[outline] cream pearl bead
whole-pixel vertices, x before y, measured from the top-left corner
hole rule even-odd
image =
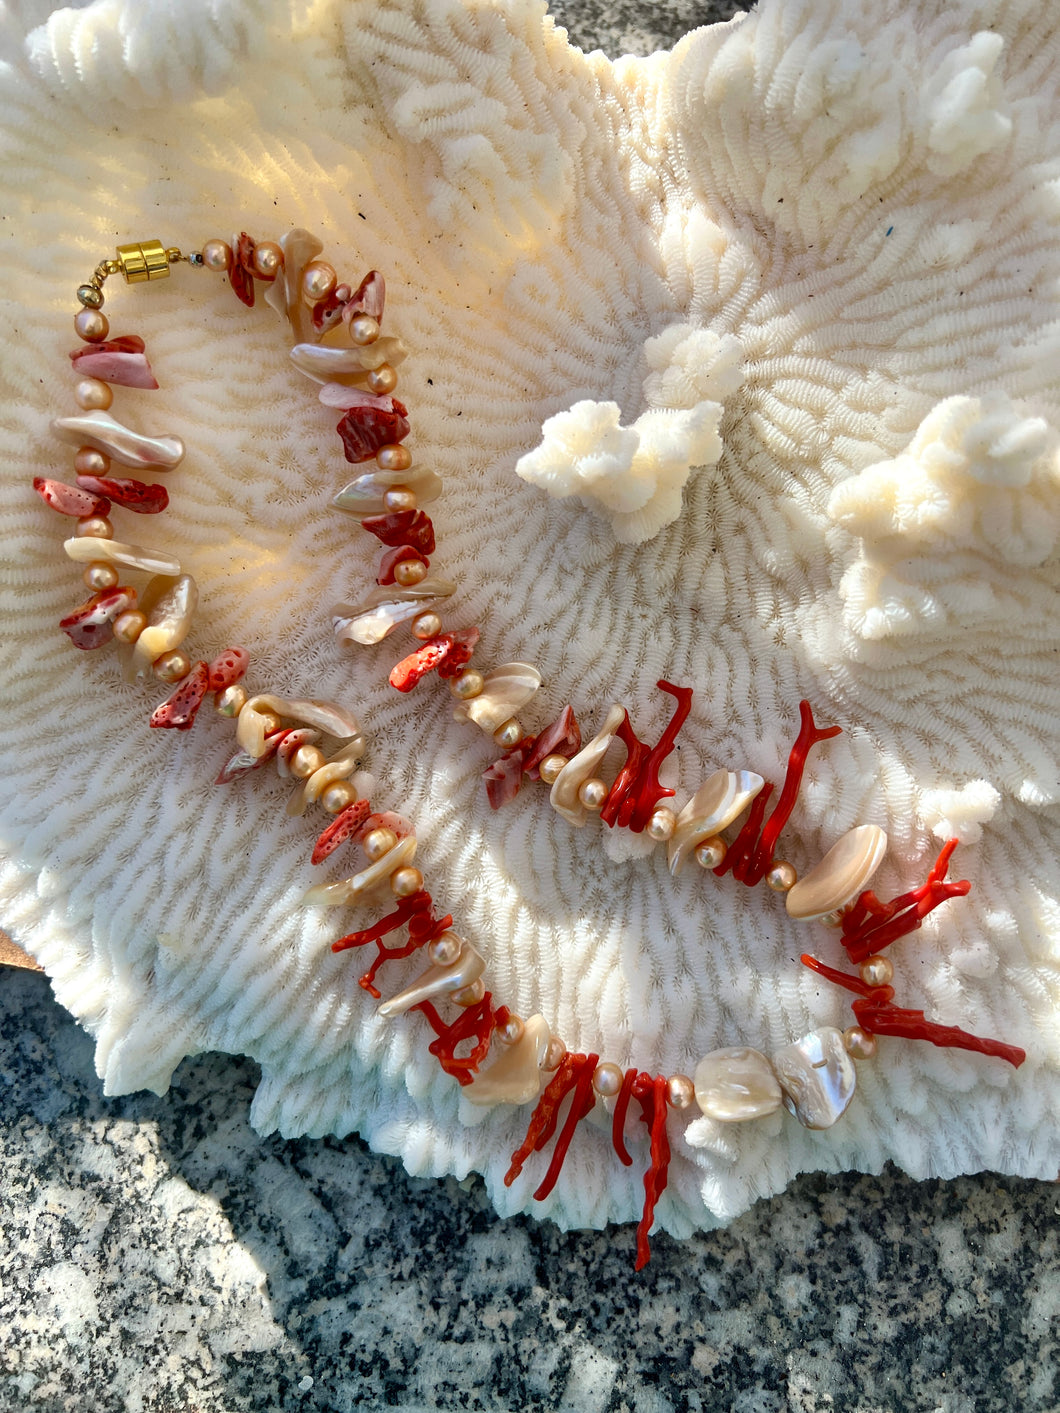
[[[118,572],[111,563],[100,561],[93,561],[88,564],[83,573],[83,581],[88,588],[94,591],[99,592],[115,587],[119,580]]]
[[[474,669],[466,669],[457,676],[450,680],[450,690],[453,695],[460,700],[469,700],[482,693],[485,685],[485,680],[482,674]]]
[[[565,1044],[558,1036],[551,1036],[544,1059],[540,1067],[546,1071],[553,1070],[558,1068],[567,1052]]]
[[[400,513],[417,509],[417,499],[414,491],[405,486],[395,486],[384,492],[383,499],[384,506],[387,513]]]
[[[147,623],[146,614],[136,609],[124,611],[114,619],[112,626],[114,637],[122,642],[130,644],[137,640]]]
[[[425,578],[428,572],[428,566],[421,561],[409,559],[401,561],[393,567],[395,581],[402,586],[408,587],[420,582]]]
[[[510,718],[492,733],[494,741],[505,750],[513,749],[523,738],[524,732],[520,722],[515,718]]]
[[[325,812],[332,814],[338,814],[357,799],[357,792],[354,786],[345,780],[338,780],[326,787],[320,797],[320,803]]]
[[[288,764],[288,768],[292,776],[299,779],[307,779],[326,763],[326,758],[323,751],[313,744],[304,744],[294,752]]]
[[[333,292],[337,283],[337,272],[329,262],[316,260],[306,265],[301,278],[301,292],[303,301],[310,306],[326,300]]]
[[[457,1005],[466,1008],[479,1003],[485,995],[485,983],[481,977],[464,987],[451,993],[450,1000]]]
[[[793,888],[797,881],[797,872],[791,864],[785,861],[773,864],[765,876],[765,880],[769,888],[777,892],[786,892]]]
[[[400,898],[409,897],[418,892],[422,889],[424,880],[422,872],[417,868],[410,866],[405,866],[395,870],[390,879],[391,890],[395,896]]]
[[[113,392],[109,385],[100,379],[92,378],[83,378],[76,384],[74,392],[75,401],[80,408],[88,411],[109,409],[113,401]]]
[[[427,612],[420,615],[413,620],[411,625],[412,631],[415,637],[422,640],[427,640],[436,636],[441,632],[442,624],[440,616],[433,612]]]
[[[404,471],[412,465],[412,455],[404,445],[398,444],[387,444],[378,448],[376,452],[376,462],[378,467],[383,470]]]
[[[691,1078],[683,1074],[675,1074],[667,1079],[667,1102],[669,1106],[677,1110],[684,1110],[691,1106],[695,1098],[694,1084]]]
[[[555,753],[544,758],[538,766],[540,778],[544,783],[549,785],[553,784],[567,764],[567,758]]]
[[[617,1096],[621,1089],[624,1077],[622,1069],[616,1064],[612,1062],[601,1062],[594,1070],[592,1082],[594,1090],[602,1097],[606,1098]]]
[[[440,966],[448,966],[456,962],[462,950],[464,943],[462,937],[448,929],[428,944],[427,953],[430,960],[433,964]]]
[[[236,683],[228,686],[214,694],[214,701],[215,709],[220,716],[233,719],[237,717],[249,698],[248,689],[241,683]]]
[[[226,273],[230,267],[232,258],[232,251],[228,243],[215,237],[205,242],[201,251],[203,267],[215,273]]]
[[[351,286],[347,283],[341,283],[336,286],[334,293],[335,299],[340,303],[344,304],[350,300],[353,292]]]
[[[261,729],[264,735],[268,736],[273,734],[281,729],[283,723],[281,718],[277,713],[270,712],[260,714],[259,718]]]
[[[362,840],[362,846],[367,857],[374,862],[394,848],[398,842],[396,832],[386,827],[378,827],[369,831]]]
[[[114,534],[112,522],[105,516],[88,516],[80,518],[77,522],[77,536],[105,539],[112,539]]]
[[[874,1057],[878,1048],[877,1040],[874,1035],[858,1026],[850,1026],[843,1033],[843,1043],[848,1054],[855,1060],[870,1059]]]
[[[872,955],[859,965],[859,973],[861,980],[867,985],[874,987],[888,986],[894,978],[894,967],[889,958],[881,955]]]
[[[506,1023],[497,1029],[498,1040],[507,1045],[513,1045],[519,1042],[525,1032],[525,1024],[521,1017],[515,1014],[510,1014]]]
[[[658,842],[666,842],[671,838],[676,828],[676,816],[672,810],[664,807],[654,810],[646,826],[645,831],[649,837]]]
[[[390,394],[397,387],[398,377],[396,371],[389,363],[383,363],[378,368],[368,372],[366,381],[371,392],[378,395]]]
[[[94,448],[85,446],[79,449],[75,455],[74,462],[75,473],[97,476],[105,476],[111,468],[111,462],[110,457]]]
[[[354,317],[349,326],[350,335],[353,343],[360,346],[365,346],[377,340],[379,336],[379,324],[372,316],[362,314]]]
[[[90,343],[100,342],[106,339],[109,332],[109,322],[106,316],[96,309],[82,308],[74,318],[75,331],[82,341]]]
[[[264,241],[256,244],[253,255],[253,263],[254,273],[263,280],[268,281],[275,279],[283,267],[283,253],[281,248],[278,244],[268,241]]]
[[[724,862],[727,852],[727,846],[725,841],[721,836],[715,835],[704,840],[695,848],[694,856],[698,865],[705,870],[711,870],[717,868]]]
[[[592,811],[601,810],[606,801],[609,793],[609,788],[605,782],[598,778],[592,777],[582,782],[577,791],[578,799],[584,808]]]
[[[156,677],[162,682],[173,683],[183,680],[191,671],[191,661],[188,654],[178,649],[162,655],[152,663],[152,669]]]

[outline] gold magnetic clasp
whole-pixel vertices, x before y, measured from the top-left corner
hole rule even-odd
[[[116,254],[120,271],[127,283],[140,283],[168,277],[170,264],[169,253],[158,239],[142,241],[117,247]]]

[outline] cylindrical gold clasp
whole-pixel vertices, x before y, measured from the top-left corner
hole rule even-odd
[[[119,246],[116,251],[117,259],[120,270],[127,283],[139,283],[169,277],[169,260],[167,250],[157,238],[141,242]]]

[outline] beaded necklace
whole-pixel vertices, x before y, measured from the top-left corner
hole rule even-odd
[[[524,1141],[515,1151],[504,1182],[515,1183],[530,1156],[555,1140],[550,1162],[533,1196],[541,1201],[552,1191],[579,1123],[599,1104],[610,1109],[612,1143],[619,1160],[628,1166],[627,1119],[634,1101],[648,1130],[650,1153],[637,1246],[637,1269],[649,1259],[648,1236],[670,1163],[667,1116],[697,1111],[720,1123],[750,1122],[784,1108],[809,1129],[828,1129],[842,1116],[856,1092],[856,1064],[875,1055],[878,1035],[901,1036],[1023,1063],[1023,1049],[928,1021],[923,1012],[894,1005],[894,967],[883,951],[971,884],[946,878],[956,840],[946,843],[923,883],[882,902],[868,886],[886,851],[887,836],[873,824],[850,829],[802,878],[776,853],[810,750],[842,729],[817,726],[809,702],[800,702],[800,725],[773,808],[774,785],[749,770],[718,769],[675,812],[659,774],[691,709],[693,687],[658,681],[675,703],[670,721],[653,747],[636,737],[627,709],[615,704],[587,743],[571,706],[535,733],[519,717],[541,687],[541,673],[529,662],[473,667],[479,628],[445,626],[438,610],[456,586],[430,573],[436,533],[424,507],[442,492],[440,477],[412,465],[407,408],[394,395],[405,349],[399,338],[381,335],[386,285],[376,270],[352,287],[321,257],[322,244],[307,232],[295,229],[278,242],[214,238],[190,255],[152,240],[122,246],[78,290],[75,414],[54,421],[55,433],[75,446],[76,485],[38,476],[33,485],[48,506],[78,523],[64,546],[93,595],[59,624],[76,647],[91,650],[115,642],[127,680],[160,680],[174,689],[149,715],[150,728],[189,731],[208,695],[218,715],[235,723],[236,747],[215,782],[227,785],[273,761],[280,776],[296,783],[287,813],[299,817],[316,805],[330,818],[314,842],[310,861],[318,865],[346,844],[360,845],[367,864],[356,874],[311,888],[303,901],[314,907],[354,907],[391,897],[391,911],[332,943],[334,953],[374,945],[375,955],[359,982],[387,1018],[417,1011],[434,1034],[427,1048],[475,1105],[534,1104]],[[372,646],[407,624],[417,645],[388,672],[391,687],[409,694],[431,675],[449,684],[457,719],[478,726],[502,751],[484,775],[489,804],[499,810],[529,781],[547,785],[550,805],[575,828],[596,814],[605,826],[642,834],[665,848],[672,875],[687,863],[750,887],[762,882],[784,897],[789,916],[834,927],[854,972],[841,971],[805,953],[801,962],[853,995],[854,1024],[845,1030],[822,1026],[770,1055],[736,1045],[703,1056],[692,1074],[657,1075],[589,1053],[570,1052],[542,1015],[520,1018],[487,990],[485,957],[458,932],[414,863],[418,839],[412,822],[369,802],[371,778],[358,769],[367,747],[357,718],[336,703],[247,689],[250,653],[238,645],[197,661],[185,650],[199,602],[196,582],[172,556],[116,539],[109,513],[115,506],[141,516],[164,512],[169,496],[162,484],[111,475],[112,463],[151,474],[177,467],[185,452],[179,437],[141,435],[110,415],[114,386],[143,390],[158,388],[140,336],[110,337],[102,287],[111,274],[133,284],[163,279],[178,262],[224,275],[243,304],[253,307],[257,285],[295,331],[292,362],[319,387],[320,402],[342,413],[337,429],[347,461],[364,469],[331,502],[383,544],[375,588],[358,604],[339,604],[331,615],[339,643]],[[423,950],[428,966],[409,986],[384,1000],[375,982],[384,965]],[[625,764],[609,782],[603,761],[615,741],[625,749]],[[118,583],[123,569],[150,576],[142,589]],[[746,816],[730,840],[724,832]]]

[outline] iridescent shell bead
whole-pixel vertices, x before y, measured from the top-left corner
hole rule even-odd
[[[746,1047],[724,1047],[703,1057],[696,1068],[693,1079],[696,1100],[700,1109],[707,1117],[722,1123],[742,1122],[766,1116],[777,1111],[781,1106],[783,1098],[780,1085],[766,1056],[759,1051]]]
[[[825,1026],[811,1032],[773,1054],[771,1064],[783,1091],[785,1107],[807,1128],[818,1130],[832,1127],[847,1109],[856,1090],[856,1072],[842,1033],[837,1028]]]

